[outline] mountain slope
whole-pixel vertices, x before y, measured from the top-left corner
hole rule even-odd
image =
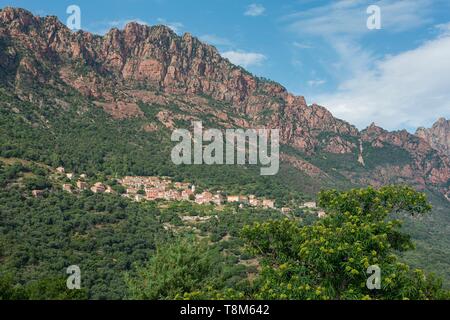
[[[180,37],[164,26],[149,27],[130,22],[123,30],[113,29],[102,37],[81,31],[73,33],[54,17],[39,18],[22,9],[5,8],[0,11],[0,157],[16,157],[43,163],[55,167],[62,165],[72,171],[100,178],[128,175],[152,175],[171,176],[176,181],[186,180],[208,189],[276,198],[280,205],[313,196],[322,188],[347,188],[370,185],[378,186],[390,183],[407,183],[429,194],[436,208],[430,218],[411,220],[407,226],[419,241],[418,257],[406,257],[421,265],[426,264],[431,247],[435,258],[434,270],[447,266],[448,244],[445,239],[450,224],[449,203],[442,195],[449,193],[450,163],[447,155],[439,150],[434,141],[421,134],[413,135],[405,131],[389,132],[373,124],[361,132],[345,121],[335,118],[325,107],[307,104],[304,97],[292,95],[277,83],[256,77],[222,57],[214,47],[205,44],[189,34]],[[280,128],[282,147],[280,172],[276,176],[262,177],[255,166],[175,166],[170,159],[171,143],[170,134],[174,128],[191,128],[192,120],[201,120],[206,128]]]
[[[279,84],[255,77],[221,57],[214,47],[204,44],[188,33],[180,37],[164,26],[149,27],[130,22],[123,30],[113,29],[102,37],[81,31],[73,33],[54,17],[39,18],[22,9],[6,8],[0,12],[0,35],[2,86],[7,95],[36,106],[49,105],[62,109],[69,103],[67,97],[75,90],[90,104],[100,107],[116,119],[141,119],[142,127],[145,131],[172,129],[179,126],[189,126],[192,120],[203,120],[209,127],[257,127],[280,128],[281,141],[289,150],[281,158],[287,163],[312,178],[320,176],[335,182],[337,170],[342,179],[353,185],[398,182],[412,183],[422,188],[431,188],[446,193],[450,176],[448,158],[406,132],[387,133],[369,128],[362,132],[346,122],[333,117],[329,111],[318,105],[308,106],[304,98],[294,96]],[[404,161],[401,165],[385,156],[386,148],[401,156]],[[88,106],[82,105],[76,113],[87,111]],[[41,121],[49,121],[45,115],[40,114]],[[365,158],[369,160],[370,165],[363,164]]]
[[[416,135],[420,137],[426,141],[435,149],[443,153],[450,157],[450,120],[446,120],[445,118],[441,118],[430,128],[425,128],[421,127],[416,130]]]

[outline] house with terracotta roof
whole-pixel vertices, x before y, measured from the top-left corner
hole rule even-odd
[[[262,202],[262,206],[266,208],[275,208],[275,204],[274,200],[268,199],[264,199]]]
[[[217,205],[221,205],[223,204],[225,199],[224,198],[220,193],[218,193],[213,196],[212,202]]]
[[[72,185],[70,184],[63,184],[62,189],[63,187],[63,190],[67,192],[72,193],[73,189],[72,191]]]
[[[76,184],[78,189],[83,190],[87,190],[89,186],[86,182],[79,180],[78,180]]]
[[[104,193],[106,191],[106,187],[103,183],[99,182],[98,182],[94,184],[95,185],[91,187],[91,191],[95,193]]]
[[[146,196],[147,200],[151,200],[151,201],[159,199],[164,197],[164,193],[165,191],[158,188],[152,187],[154,188],[146,188]]]
[[[247,196],[237,195],[230,195],[232,196],[227,196],[227,202],[234,203],[232,202],[248,203],[248,198]]]
[[[175,188],[180,189],[182,190],[187,189],[191,186],[190,185],[189,183],[179,182],[175,182],[174,185]]]
[[[204,192],[200,194],[197,194],[195,197],[195,202],[198,204],[208,204],[213,201],[213,194],[207,191]]]
[[[261,205],[261,201],[254,195],[250,195],[248,198],[249,204],[252,206],[259,206]]]
[[[182,199],[188,201],[193,194],[194,196],[194,192],[190,189],[186,189],[182,191],[181,194]]]

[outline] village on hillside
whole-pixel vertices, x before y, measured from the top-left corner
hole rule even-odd
[[[117,183],[123,187],[124,191],[120,196],[125,197],[137,202],[162,200],[171,201],[185,201],[194,202],[199,205],[210,204],[218,206],[228,203],[238,203],[240,207],[247,206],[279,210],[286,215],[293,210],[288,207],[277,208],[273,199],[259,198],[254,195],[226,195],[221,192],[217,192],[213,193],[207,190],[200,192],[196,192],[196,186],[188,182],[174,182],[169,177],[147,176],[126,176],[120,179],[117,179]],[[95,193],[117,193],[112,187],[103,182],[88,183],[88,178],[86,174],[74,175],[76,174],[68,172],[62,167],[58,167],[55,172],[61,177],[69,179],[73,183],[63,183],[61,188],[65,191],[71,193],[89,190]],[[299,208],[305,208],[317,210],[316,202],[306,202]],[[38,197],[43,194],[44,190],[32,190],[33,196]],[[325,212],[318,210],[316,215],[320,218],[325,216]]]
[[[193,201],[198,204],[210,204],[221,205],[226,202],[231,203],[235,203],[248,204],[252,206],[259,206],[267,208],[275,208],[275,201],[270,199],[259,199],[253,195],[248,196],[238,195],[231,195],[225,196],[220,192],[212,193],[208,191],[204,191],[200,193],[196,193],[195,185],[184,182],[172,182],[169,178],[134,176],[128,176],[118,181],[126,188],[126,196],[133,197],[136,201],[147,200],[153,200],[162,199],[172,201]],[[144,190],[145,195],[139,194],[139,190]]]
[[[152,201],[160,199],[171,201],[192,201],[198,204],[210,204],[221,205],[225,203],[239,203],[241,207],[247,205],[254,207],[260,207],[270,209],[277,209],[275,205],[275,200],[263,198],[259,198],[254,195],[224,195],[220,192],[213,193],[206,190],[200,193],[196,193],[195,185],[185,182],[174,182],[165,176],[164,178],[153,176],[149,177],[143,176],[127,176],[118,181],[127,189],[124,196],[129,197],[137,201],[147,200]],[[316,208],[316,202],[305,202],[302,207],[312,209]],[[289,213],[292,209],[287,207],[278,208],[284,213]],[[318,215],[321,217],[326,213],[319,211]]]

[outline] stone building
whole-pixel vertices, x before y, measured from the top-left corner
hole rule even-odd
[[[73,189],[72,191],[72,185],[68,184],[63,184],[62,189],[63,187],[63,190],[67,192],[72,193]]]
[[[213,201],[213,194],[207,191],[204,192],[200,194],[197,194],[195,197],[195,202],[198,204],[208,204]]]
[[[254,195],[250,195],[249,198],[249,204],[252,206],[259,206],[261,205],[261,201]]]
[[[266,199],[265,198],[262,202],[262,206],[266,208],[275,208],[275,205],[274,200]]]
[[[99,182],[98,182],[94,184],[95,185],[91,187],[91,191],[95,193],[104,193],[106,191],[106,187],[103,183]]]
[[[232,195],[227,197],[227,201],[231,203],[236,202],[244,203],[248,203],[248,198],[247,196],[237,195]]]
[[[83,181],[79,180],[78,180],[76,184],[78,189],[83,190],[87,190],[89,187],[87,183]]]
[[[32,193],[33,197],[37,197],[35,198],[42,197],[44,195],[45,191],[46,190],[32,190]]]

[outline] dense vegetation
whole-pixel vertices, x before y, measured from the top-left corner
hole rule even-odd
[[[345,192],[330,191],[319,194],[319,203],[329,214],[325,219],[317,219],[312,212],[297,210],[286,217],[278,211],[229,205],[218,208],[212,205],[197,205],[186,202],[158,202],[134,203],[117,195],[94,194],[89,191],[73,194],[60,191],[60,181],[45,167],[26,162],[0,166],[0,289],[2,299],[158,299],[239,298],[288,299],[403,299],[448,298],[446,291],[442,290],[440,280],[419,270],[413,270],[397,259],[401,252],[412,248],[410,237],[401,231],[400,222],[392,214],[425,214],[431,209],[424,196],[406,187],[386,187],[377,191],[370,188]],[[369,291],[365,286],[367,266],[378,264],[382,271],[382,290]],[[82,272],[82,290],[68,290],[65,285],[66,267],[77,264]],[[43,197],[31,197],[31,189],[38,185],[48,190]]]
[[[247,277],[247,267],[237,263],[246,256],[241,252],[241,242],[238,238],[239,230],[246,224],[267,219],[279,219],[283,216],[276,211],[228,206],[219,211],[213,206],[202,206],[189,203],[154,203],[136,203],[116,195],[96,194],[86,191],[76,195],[61,191],[61,187],[45,168],[15,163],[11,165],[0,165],[0,262],[0,283],[5,288],[3,298],[14,297],[28,297],[37,298],[36,294],[27,293],[34,288],[45,287],[48,282],[55,281],[54,287],[62,289],[60,279],[67,277],[66,268],[71,265],[78,265],[82,271],[82,286],[86,291],[87,297],[95,299],[111,299],[124,298],[128,295],[124,273],[134,274],[134,269],[144,265],[148,260],[152,261],[156,249],[180,238],[199,238],[208,239],[216,245],[212,251],[215,257],[227,265],[222,278],[223,283],[232,286]],[[48,187],[44,197],[32,198],[31,191],[36,181],[45,181],[39,185]],[[210,220],[202,224],[182,222],[181,216],[211,216]],[[65,292],[50,292],[41,298],[57,298],[66,297]],[[16,290],[14,294],[8,294],[12,289]],[[229,234],[227,241],[221,240]],[[156,252],[166,252],[164,248]]]
[[[314,179],[285,164],[281,165],[279,174],[273,177],[261,177],[256,166],[174,166],[169,157],[172,146],[167,129],[147,133],[143,128],[147,124],[157,122],[155,115],[160,105],[140,105],[147,117],[138,119],[114,120],[86,99],[71,90],[59,93],[66,103],[58,105],[44,101],[48,95],[57,100],[56,91],[46,92],[46,88],[33,88],[35,95],[44,99],[39,105],[22,102],[0,87],[0,200],[0,298],[48,299],[183,298],[215,297],[276,298],[424,298],[443,297],[438,281],[413,271],[393,258],[392,253],[412,267],[435,271],[450,287],[449,234],[450,217],[447,204],[434,194],[428,195],[436,205],[431,215],[409,217],[402,212],[394,214],[391,219],[400,218],[407,221],[401,230],[397,222],[385,222],[378,208],[360,207],[367,199],[346,204],[350,213],[332,206],[332,198],[345,202],[339,193],[322,193],[321,204],[334,214],[320,221],[304,210],[295,210],[287,219],[278,211],[228,205],[220,209],[188,203],[134,203],[115,195],[100,195],[89,192],[73,195],[61,191],[60,181],[55,181],[49,167],[63,166],[69,171],[88,174],[92,181],[111,181],[123,175],[149,175],[170,176],[176,181],[189,181],[201,188],[275,198],[279,206],[296,204],[311,197],[322,188],[349,189],[353,185],[338,172],[363,173],[364,169],[356,163],[356,155],[331,155],[318,150],[316,156],[307,155],[283,146],[283,151],[303,158],[320,167],[329,177],[322,180]],[[342,243],[369,239],[380,234],[392,236],[379,241],[390,248],[378,249],[372,258],[377,258],[391,274],[395,273],[393,285],[376,294],[361,289],[366,263],[353,246],[346,251],[336,251]],[[384,150],[365,148],[370,155],[366,165],[372,167],[382,162],[408,162],[407,154],[389,146]],[[75,292],[65,290],[66,267],[75,264],[82,269],[83,291]],[[419,250],[400,251],[411,244],[400,231],[410,234]],[[34,189],[47,189],[43,198],[33,198],[30,192]],[[351,271],[337,262],[347,258],[355,261]],[[187,216],[212,217],[200,222],[182,220]],[[308,250],[306,263],[303,254],[293,250],[305,244]],[[420,194],[413,193],[422,211],[427,211]],[[375,244],[362,242],[361,247],[364,253]],[[319,246],[307,247],[321,240],[325,239],[324,251]],[[334,283],[331,277],[336,272],[342,282]],[[347,224],[358,224],[356,235]],[[334,237],[340,227],[342,232],[338,243]],[[400,288],[411,288],[413,282],[417,289],[404,292]],[[376,152],[389,152],[389,157],[380,157]],[[13,158],[24,159],[21,164],[14,164]],[[186,278],[187,268],[195,271]],[[360,208],[364,214],[351,211]],[[351,199],[357,195],[349,193],[347,197]],[[299,274],[299,279],[292,277],[293,273]],[[351,281],[341,280],[349,276]]]
[[[431,208],[424,195],[416,192],[408,187],[389,187],[376,190],[371,188],[339,192],[333,190],[319,193],[319,204],[329,212],[327,217],[308,226],[303,226],[294,221],[286,219],[259,223],[244,228],[242,234],[251,251],[261,257],[263,269],[248,290],[240,292],[234,289],[220,290],[209,288],[205,290],[198,290],[182,295],[186,299],[225,298],[279,299],[446,299],[450,299],[450,292],[442,289],[442,282],[432,275],[427,275],[420,269],[411,270],[409,266],[399,261],[395,253],[412,249],[412,243],[409,236],[400,231],[401,222],[397,220],[388,220],[388,215],[397,212],[406,212],[413,215],[427,213]],[[370,266],[377,266],[381,269],[380,289],[368,289],[367,284],[368,275],[367,271]]]

